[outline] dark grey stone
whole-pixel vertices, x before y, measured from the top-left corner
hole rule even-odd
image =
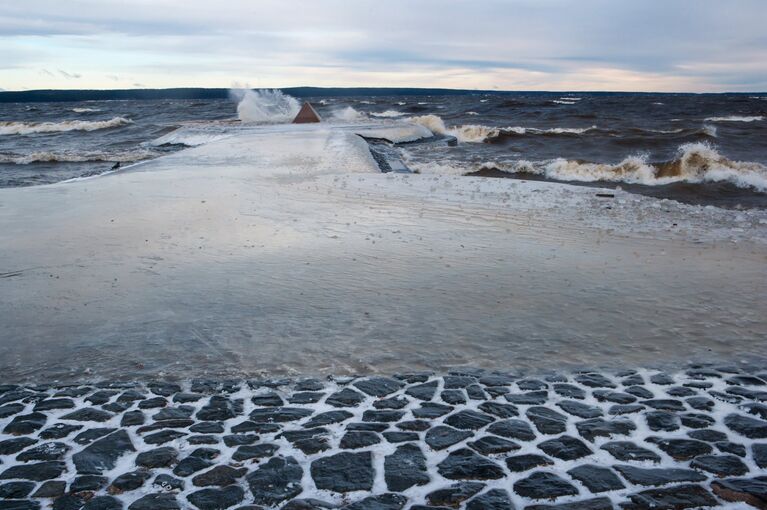
[[[61,409],[70,409],[75,407],[74,401],[68,398],[49,398],[51,399],[42,400],[36,403],[34,407],[33,411],[47,411]]]
[[[466,510],[516,510],[509,496],[508,492],[502,489],[492,489],[471,499],[466,505]]]
[[[574,460],[592,454],[591,449],[579,439],[566,435],[547,440],[538,444],[538,447],[548,455],[564,460]]]
[[[124,508],[122,502],[112,496],[96,496],[89,500],[81,510],[121,510]]]
[[[578,491],[573,485],[555,474],[546,472],[536,472],[525,478],[514,483],[514,491],[521,496],[533,499],[555,499],[562,496],[577,495]]]
[[[582,418],[595,418],[603,416],[603,411],[598,407],[571,400],[565,400],[558,403],[556,405],[569,414]]]
[[[178,384],[167,382],[156,382],[154,383],[150,383],[148,387],[152,393],[160,396],[169,397],[176,393],[181,392],[181,388]]]
[[[144,424],[145,420],[145,416],[143,412],[138,410],[126,412],[122,417],[120,425],[123,427],[134,426],[139,426]]]
[[[409,387],[405,392],[408,395],[420,400],[427,401],[431,400],[435,393],[438,386],[438,381],[429,382]]]
[[[504,437],[524,441],[531,441],[535,439],[536,435],[528,423],[522,420],[516,419],[511,419],[494,423],[488,427],[487,431],[493,434]]]
[[[546,407],[536,406],[528,408],[526,414],[529,420],[533,423],[540,433],[545,434],[559,434],[564,433],[566,429],[567,417],[564,415]]]
[[[337,392],[333,393],[326,398],[325,403],[334,407],[355,407],[365,400],[365,396],[361,393],[350,388],[345,388]]]
[[[616,441],[603,444],[600,448],[609,452],[615,458],[622,461],[649,461],[657,463],[661,460],[660,456],[656,453],[648,449],[640,447],[633,443],[628,441]]]
[[[414,441],[418,441],[420,438],[418,434],[414,432],[391,431],[392,432],[383,432],[383,435],[386,440],[391,443],[400,443]]]
[[[36,461],[48,461],[59,460],[72,448],[65,444],[58,442],[51,442],[47,443],[44,443],[24,451],[17,456],[16,459],[23,462]]]
[[[0,485],[0,500],[7,499],[20,499],[29,495],[35,487],[35,483],[30,481],[16,481],[12,482],[8,482]]]
[[[154,468],[167,467],[174,463],[178,455],[178,451],[174,448],[170,447],[162,447],[140,453],[139,453],[136,459],[136,465],[147,468]]]
[[[55,499],[52,506],[52,510],[81,510],[85,503],[84,499],[78,495],[72,495],[70,494],[61,496]]]
[[[474,496],[485,487],[485,484],[478,482],[461,482],[445,488],[439,489],[430,493],[426,496],[426,500],[430,505],[437,506],[444,506],[452,508],[457,508],[463,502]]]
[[[162,473],[156,476],[152,483],[153,485],[161,488],[167,491],[177,490],[180,491],[184,490],[185,484],[184,480],[179,479],[167,474]]]
[[[177,476],[186,477],[194,473],[212,466],[211,462],[203,458],[193,456],[189,456],[180,461],[173,470],[173,473],[177,475]]]
[[[680,468],[642,468],[634,466],[624,465],[619,465],[615,467],[625,479],[632,483],[637,485],[652,486],[663,485],[680,482],[697,482],[705,480],[707,477],[693,470]]]
[[[575,380],[581,384],[588,387],[597,388],[615,388],[616,386],[614,383],[604,376],[600,374],[594,373],[587,373],[585,374],[579,374],[575,376]]]
[[[592,441],[597,437],[609,437],[615,435],[627,435],[636,429],[636,425],[632,422],[625,420],[612,420],[608,421],[600,418],[595,418],[575,423],[576,427],[580,435],[587,440]]]
[[[743,476],[749,472],[748,468],[737,456],[731,455],[704,455],[695,458],[690,464],[690,468],[698,469],[712,473],[719,477]]]
[[[32,496],[34,498],[57,498],[63,495],[66,489],[66,482],[62,480],[48,480],[41,484],[39,488],[36,490]]]
[[[679,419],[678,415],[664,411],[653,411],[646,413],[645,418],[649,428],[654,431],[674,431],[680,428]]]
[[[222,396],[215,395],[210,397],[209,402],[199,410],[196,416],[198,420],[207,421],[222,421],[234,418],[242,413],[242,405],[241,401],[234,401]]]
[[[614,472],[607,467],[590,464],[588,465],[581,465],[567,471],[568,475],[584,484],[592,493],[598,493],[607,491],[618,490],[625,488],[625,486]]]
[[[112,483],[109,488],[109,492],[113,494],[118,494],[135,490],[143,486],[145,482],[150,476],[149,472],[142,470],[138,470],[126,473],[125,473],[118,476]]]
[[[544,456],[535,454],[523,454],[521,455],[507,457],[505,460],[508,468],[512,472],[520,472],[529,470],[536,467],[549,466],[554,464],[552,460]]]
[[[463,390],[454,389],[456,390],[446,390],[442,392],[440,396],[441,400],[448,404],[455,405],[460,404],[464,404],[468,401]]]
[[[754,460],[757,466],[761,468],[767,468],[767,443],[755,443],[752,447],[752,451]]]
[[[687,413],[680,416],[682,424],[688,428],[701,429],[709,427],[715,423],[715,419],[709,416],[697,413]]]
[[[82,429],[84,425],[78,424],[77,425],[71,424],[57,423],[39,433],[39,437],[42,439],[60,439],[68,436],[74,432]]]
[[[738,479],[716,480],[712,482],[711,486],[714,493],[724,500],[732,502],[744,502],[753,507],[761,509],[767,508],[767,478],[761,477],[752,479],[742,478]]]
[[[464,388],[468,386],[477,382],[477,379],[474,377],[462,375],[449,375],[443,377],[444,385],[445,389],[453,389]]]
[[[44,426],[48,418],[43,414],[39,412],[33,412],[33,413],[22,415],[16,415],[4,429],[4,433],[14,435],[28,435],[38,430]]]
[[[495,402],[484,402],[477,407],[484,412],[504,419],[518,416],[519,412],[517,407],[511,404],[506,404]]]
[[[291,395],[288,399],[289,404],[307,404],[319,402],[326,394],[322,392],[298,392]]]
[[[277,393],[271,392],[272,393],[261,394],[253,396],[251,400],[254,404],[258,406],[269,407],[280,407],[284,405],[284,401]]]
[[[342,449],[358,449],[380,443],[381,439],[377,433],[369,431],[350,431],[345,434],[340,441],[339,446]]]
[[[475,441],[467,443],[468,446],[484,455],[498,454],[513,451],[520,449],[518,444],[506,439],[491,435],[487,435]]]
[[[301,481],[303,472],[297,461],[292,457],[273,457],[263,464],[255,471],[249,474],[246,478],[256,504],[275,505],[285,500],[293,498],[302,492]]]
[[[599,402],[610,402],[625,405],[635,403],[637,399],[637,397],[628,393],[608,390],[596,390],[591,393]]]
[[[86,492],[86,491],[95,492],[108,485],[110,480],[105,476],[93,475],[84,475],[82,476],[78,476],[70,485],[69,490],[71,493]]]
[[[691,431],[687,433],[689,437],[697,440],[709,442],[714,442],[725,441],[729,438],[725,433],[715,430],[707,429],[702,430],[697,430]]]
[[[166,443],[185,436],[188,433],[174,430],[163,430],[158,432],[148,435],[143,438],[145,443],[154,445]]]
[[[454,408],[450,406],[442,404],[430,402],[425,402],[418,408],[412,410],[412,413],[415,418],[424,419],[433,419],[442,416],[451,412]]]
[[[649,399],[647,400],[643,400],[642,404],[655,409],[669,411],[675,411],[677,412],[685,410],[684,404],[678,400],[670,399]]]
[[[321,458],[312,462],[310,469],[311,475],[318,489],[324,489],[339,492],[347,492],[359,490],[371,490],[374,478],[374,472],[372,466],[372,455],[370,451],[356,453],[344,452]]]
[[[15,454],[28,447],[38,442],[37,440],[29,437],[19,437],[0,441],[0,455],[10,455]]]
[[[224,432],[224,427],[222,423],[218,422],[199,422],[189,427],[190,432],[202,434],[219,434]],[[177,422],[177,418],[172,420],[164,420],[167,421],[172,421]]]
[[[362,421],[365,422],[381,422],[386,423],[397,422],[403,417],[405,413],[404,411],[390,410],[367,410],[363,412]]]
[[[467,431],[463,431],[450,427],[442,425],[438,425],[427,432],[425,436],[425,441],[433,450],[441,450],[460,442],[472,436],[474,433]]]
[[[614,508],[612,501],[606,497],[600,497],[568,503],[553,505],[541,504],[525,506],[525,510],[613,510]]]
[[[236,483],[239,478],[241,478],[247,474],[247,468],[236,469],[226,465],[218,465],[207,471],[197,475],[192,479],[192,483],[196,486],[201,487],[216,486],[220,486],[224,487]]]
[[[403,508],[407,502],[406,496],[390,493],[372,496],[369,496],[357,502],[343,506],[341,510],[399,510]]]
[[[536,391],[518,394],[506,394],[504,397],[507,401],[513,404],[524,405],[541,405],[546,403],[548,399],[548,391],[544,390],[545,391]]]
[[[241,502],[244,498],[244,491],[240,486],[233,485],[220,489],[213,489],[211,488],[199,490],[188,495],[187,498],[194,506],[201,510],[223,510],[231,507]]]
[[[154,494],[149,494],[133,502],[128,508],[128,510],[180,510],[180,507],[174,494],[170,493],[152,493]]]
[[[393,454],[386,456],[384,462],[384,471],[386,484],[389,490],[400,492],[417,485],[424,485],[430,482],[430,478],[427,471],[426,460],[424,454],[418,446],[414,444],[405,444],[398,447]]]
[[[194,407],[182,405],[177,407],[169,407],[162,409],[153,416],[153,420],[160,421],[170,420],[189,419],[194,411]]]
[[[466,448],[462,448],[452,452],[441,462],[437,466],[439,473],[446,478],[456,480],[481,480],[498,479],[504,477],[503,469],[497,464],[471,450]]]
[[[624,389],[624,392],[640,398],[647,399],[651,399],[655,396],[651,391],[641,386],[631,386]]]
[[[377,397],[384,397],[399,390],[403,385],[403,383],[394,379],[383,377],[374,377],[355,381],[353,385],[366,394]]]
[[[495,418],[491,416],[471,410],[462,410],[447,417],[444,421],[444,423],[458,429],[465,430],[476,430],[486,426],[495,421]]]
[[[39,481],[44,481],[60,477],[66,470],[66,463],[59,461],[49,461],[47,462],[32,463],[12,466],[4,471],[0,475],[0,479],[15,479]]]
[[[641,508],[665,508],[679,510],[690,508],[696,508],[718,506],[718,502],[715,497],[702,487],[698,485],[692,485],[690,484],[661,489],[653,489],[642,492],[636,495],[631,496],[631,500]]]
[[[254,434],[235,434],[231,435],[227,435],[223,437],[224,444],[229,447],[233,447],[245,445],[249,445],[255,443],[259,438],[259,436]]]
[[[661,449],[676,460],[682,461],[689,460],[697,456],[711,453],[713,449],[710,445],[701,441],[690,439],[670,438],[672,439],[660,438],[648,438],[647,441],[657,445]]]
[[[400,395],[399,396],[389,397],[391,398],[380,399],[373,402],[373,407],[377,409],[401,409],[407,406],[410,402],[410,400]]]
[[[76,410],[61,417],[62,420],[102,422],[109,420],[114,416],[113,414],[99,409],[89,407]]]
[[[562,383],[558,383],[553,385],[554,391],[561,396],[568,398],[581,400],[586,398],[586,392],[582,389],[576,386],[571,384]]]
[[[762,420],[748,416],[745,416],[737,414],[730,414],[724,418],[725,425],[732,430],[742,435],[751,439],[760,439],[767,438],[767,421]]]
[[[267,458],[273,456],[279,448],[278,446],[273,444],[261,443],[261,444],[241,446],[236,450],[232,456],[233,459],[237,461],[241,461],[253,459]]]

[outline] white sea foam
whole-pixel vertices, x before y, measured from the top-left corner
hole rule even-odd
[[[573,105],[577,103],[575,101],[567,100],[552,100],[551,102],[556,104],[569,105]]]
[[[368,120],[368,116],[362,112],[359,111],[350,106],[348,106],[342,109],[337,110],[332,113],[332,118],[335,120],[345,122],[358,122]]]
[[[23,165],[41,162],[117,162],[124,163],[150,159],[159,155],[149,150],[141,149],[139,150],[116,152],[106,152],[98,151],[77,153],[75,152],[49,152],[43,151],[26,154],[4,153],[0,153],[0,163],[9,164],[18,164]]]
[[[183,145],[193,147],[205,144],[214,141],[226,138],[230,135],[221,129],[209,128],[202,126],[184,126],[162,136],[148,143],[151,146],[174,145]]]
[[[293,120],[300,110],[300,103],[294,98],[278,90],[266,90],[232,89],[229,94],[238,101],[237,110],[239,119],[243,122],[264,124],[289,122]]]
[[[75,113],[89,113],[100,112],[101,110],[97,108],[73,108],[71,111]]]
[[[767,167],[758,163],[732,161],[720,155],[716,149],[705,143],[691,143],[680,146],[675,160],[665,164],[650,164],[645,155],[632,155],[615,164],[581,162],[562,158],[539,161],[517,160],[469,164],[457,161],[432,161],[426,162],[408,160],[408,165],[421,173],[458,175],[470,173],[485,169],[496,169],[510,173],[525,173],[544,176],[549,179],[568,181],[593,182],[597,181],[612,182],[622,182],[647,185],[663,185],[679,182],[699,183],[710,182],[727,182],[741,188],[750,188],[767,193]]]
[[[474,116],[479,115],[479,113],[474,111],[467,111],[466,114],[469,115]]]
[[[448,128],[445,124],[442,118],[436,115],[430,114],[428,115],[418,116],[409,118],[408,121],[427,127],[435,134],[450,135],[455,136],[460,142],[469,142],[480,143],[485,141],[490,138],[494,138],[504,133],[512,133],[520,135],[529,134],[567,134],[580,135],[597,128],[595,125],[587,128],[550,128],[544,129],[515,126],[501,127],[495,127],[479,125],[468,125],[456,126]]]
[[[394,118],[399,117],[405,115],[403,112],[401,112],[394,110],[387,110],[383,112],[374,112],[369,114],[370,116],[382,118]]]
[[[731,115],[733,116],[715,117],[710,117],[705,119],[706,121],[715,122],[753,122],[760,121],[764,120],[764,116],[743,116]]]
[[[83,121],[75,120],[56,122],[43,122],[39,123],[29,122],[0,122],[0,135],[25,135],[41,133],[54,133],[74,131],[92,131],[113,128],[130,124],[134,121],[123,117],[115,117],[109,120],[99,121]]]

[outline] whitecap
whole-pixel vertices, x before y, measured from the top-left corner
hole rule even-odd
[[[104,129],[114,128],[134,123],[132,120],[122,117],[115,117],[111,119],[103,121],[77,121],[77,120],[57,122],[43,122],[39,123],[27,122],[0,122],[0,135],[25,135],[41,133],[54,133],[74,131],[92,131]]]
[[[710,117],[705,119],[705,121],[714,122],[753,122],[760,121],[764,120],[764,116],[744,116],[730,115],[732,116],[716,117]]]

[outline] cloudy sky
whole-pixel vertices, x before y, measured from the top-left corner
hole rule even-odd
[[[235,83],[257,87],[314,86],[407,86],[523,90],[750,91],[767,91],[767,0],[0,0],[0,88],[10,90],[49,88],[115,88],[188,86],[227,87]]]

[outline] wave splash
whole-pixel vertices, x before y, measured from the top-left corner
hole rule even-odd
[[[102,152],[98,151],[81,153],[67,152],[37,152],[26,154],[18,154],[10,152],[0,152],[0,164],[7,164],[26,165],[36,163],[52,163],[61,162],[68,163],[91,162],[114,162],[127,163],[150,159],[158,156],[160,154],[147,150],[134,150],[136,151],[112,152]]]
[[[727,182],[741,188],[750,188],[760,192],[767,192],[767,167],[759,163],[732,161],[719,154],[716,149],[705,143],[698,142],[681,145],[678,149],[676,158],[671,161],[659,163],[649,163],[646,156],[638,155],[630,156],[616,164],[595,163],[559,158],[551,160],[537,161],[519,160],[502,162],[487,162],[471,168],[459,163],[408,162],[409,166],[423,173],[437,173],[464,174],[486,169],[495,169],[508,173],[538,175],[552,180],[588,182],[621,182],[656,186],[682,182],[699,184],[709,182]]]
[[[25,135],[43,133],[56,133],[74,131],[92,131],[119,127],[133,123],[132,120],[122,117],[115,117],[109,120],[99,121],[81,121],[77,120],[57,122],[43,122],[39,123],[31,122],[0,122],[0,135]]]
[[[443,119],[436,115],[430,114],[408,118],[409,121],[426,127],[436,134],[455,136],[460,142],[481,143],[505,135],[541,134],[546,135],[579,135],[598,128],[594,126],[586,128],[553,128],[545,129],[522,127],[494,127],[479,125],[465,125],[448,128],[445,124]]]
[[[732,116],[716,117],[709,117],[705,119],[705,121],[714,122],[745,122],[747,123],[760,121],[764,120],[764,116],[744,116],[730,115]]]
[[[278,90],[255,90],[238,88],[230,90],[231,97],[238,102],[237,109],[239,121],[247,123],[280,123],[291,122],[299,112],[300,106],[298,100]]]

